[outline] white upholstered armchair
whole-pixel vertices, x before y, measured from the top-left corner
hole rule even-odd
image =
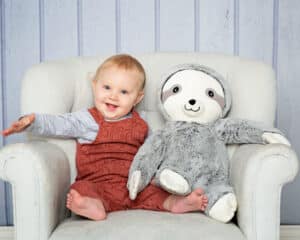
[[[231,181],[236,192],[238,203],[238,210],[235,221],[225,224],[213,220],[199,213],[177,214],[138,210],[132,210],[110,213],[106,221],[96,222],[77,217],[71,217],[65,207],[65,199],[70,183],[75,179],[75,140],[40,138],[28,135],[28,141],[3,147],[0,152],[0,178],[12,184],[16,240],[50,240],[131,239],[190,239],[221,239],[279,240],[281,186],[295,178],[298,168],[298,160],[293,150],[285,145],[278,144],[233,146],[228,149],[231,159]],[[155,53],[137,56],[146,69],[147,79],[145,100],[139,105],[139,110],[146,111],[149,124],[153,130],[163,128],[163,121],[156,104],[156,90],[159,85],[162,74],[172,66],[181,63],[196,63],[209,66],[223,75],[229,82],[233,98],[233,104],[230,116],[265,122],[271,126],[274,122],[276,103],[276,83],[273,70],[268,66],[262,63],[231,56],[190,53]],[[91,83],[88,76],[105,59],[100,57],[90,58],[84,56],[67,60],[43,63],[30,68],[26,74],[23,81],[21,103],[22,114],[34,112],[59,113],[75,111],[92,105]]]

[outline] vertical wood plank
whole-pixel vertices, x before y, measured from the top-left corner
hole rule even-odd
[[[3,1],[0,1],[0,15],[1,13],[0,20],[0,70],[0,114],[1,112],[0,119],[0,123],[1,131],[4,127],[4,111],[3,106],[4,102],[3,89],[3,74],[4,76],[3,67],[4,63],[3,58],[4,41],[3,36],[4,28],[3,30],[4,14],[4,6]],[[5,188],[5,184],[4,182],[0,180],[0,226],[4,226],[7,225],[6,212],[7,214],[6,205]],[[0,148],[3,147],[3,138],[4,137],[0,136]]]
[[[155,49],[155,12],[155,2],[147,0],[124,0],[120,2],[120,52],[131,52],[135,53],[142,52],[153,52]]]
[[[116,52],[116,1],[98,0],[90,0],[88,1],[82,1],[82,25],[81,23],[82,31],[82,53],[84,56],[107,55],[112,54]]]
[[[199,3],[199,24],[198,22],[199,29],[194,29],[200,33],[198,33],[199,37],[199,48],[200,52],[216,52],[230,54],[234,54],[234,0],[226,0],[222,1],[216,0],[201,0]]]
[[[20,109],[20,90],[21,82],[24,72],[31,66],[39,62],[40,58],[39,26],[39,1],[37,0],[20,1],[16,0],[5,0],[4,3],[5,13],[4,26],[5,48],[3,53],[5,61],[5,69],[3,78],[5,95],[4,104],[7,111],[5,114],[6,115],[5,124],[8,125],[13,121],[19,117]],[[16,142],[20,139],[19,135],[13,135],[6,138],[6,143]]]
[[[300,20],[299,15],[300,5],[300,1],[296,0],[288,0],[290,1],[281,0],[279,3],[279,17],[278,21],[279,25],[278,34],[278,52],[277,63],[278,69],[277,73],[278,79],[278,127],[286,133],[291,142],[293,147],[300,157],[300,129],[299,125],[300,109],[300,96],[299,98],[300,86],[299,72],[300,66]],[[299,174],[294,182],[284,187],[282,197],[282,207],[281,222],[287,224],[300,224],[300,212],[299,208],[300,196],[299,190],[300,182],[300,176]]]
[[[184,0],[186,1],[178,0],[174,0],[171,2],[168,0],[160,0],[160,5],[159,7],[160,13],[159,17],[160,21],[160,30],[159,34],[160,38],[160,50],[165,51],[193,51],[195,44],[195,36],[194,32],[195,26],[195,19],[194,0]]]
[[[1,112],[0,119],[0,125],[1,131],[4,127],[4,98],[3,91],[4,87],[3,83],[4,79],[3,80],[4,71],[3,67],[4,63],[4,57],[3,50],[5,46],[4,39],[4,33],[3,35],[4,29],[4,2],[1,0],[0,1],[0,114]],[[0,146],[1,148],[4,144],[4,140],[2,135],[0,135]]]
[[[78,37],[78,17],[77,1],[73,0],[53,0],[49,1],[45,0],[43,6],[44,7],[43,11],[44,15],[42,20],[43,26],[42,25],[44,36],[43,35],[44,44],[43,42],[44,50],[44,58],[46,58],[42,60],[59,59],[73,56],[77,56],[79,52]]]
[[[239,30],[238,28],[239,36],[239,46],[238,52],[240,56],[261,60],[271,65],[273,61],[273,0],[252,0],[250,1],[239,1],[239,25]]]
[[[1,0],[0,1],[0,46],[0,125],[1,131],[4,127],[4,92],[3,94],[4,86],[3,82],[4,80],[4,49],[5,45],[4,38],[4,13],[5,15],[4,8],[4,2]],[[0,146],[1,148],[4,144],[3,137],[4,136],[0,135]]]
[[[39,25],[39,1],[37,0],[20,1],[16,0],[4,0],[4,8],[5,14],[3,26],[4,28],[4,35],[5,49],[3,49],[3,54],[5,61],[5,69],[3,77],[5,97],[4,102],[6,112],[5,113],[6,118],[5,121],[5,127],[19,117],[20,111],[19,107],[20,105],[20,90],[21,80],[26,69],[27,69],[32,65],[38,63],[40,58]],[[7,221],[8,225],[13,224],[11,192],[9,185],[5,185],[7,214]],[[6,138],[4,143],[10,143],[22,141],[22,137],[19,135],[13,135]]]

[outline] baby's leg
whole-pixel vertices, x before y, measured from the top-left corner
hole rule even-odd
[[[106,213],[105,209],[101,200],[94,198],[83,196],[75,190],[71,189],[67,195],[67,200],[66,205],[68,209],[69,209],[73,212],[81,216],[83,216],[93,220],[102,220],[106,218]]]
[[[163,204],[164,208],[168,211],[175,213],[182,213],[194,211],[203,211],[206,209],[208,201],[207,196],[205,195],[203,190],[199,188],[197,188],[187,196],[183,196],[171,195],[167,198]]]

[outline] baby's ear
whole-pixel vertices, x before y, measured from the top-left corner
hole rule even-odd
[[[87,78],[90,82],[93,81],[94,77],[95,77],[95,73],[93,72],[88,72],[87,74]]]
[[[144,95],[144,91],[140,91],[138,95],[134,105],[136,105],[143,99]]]

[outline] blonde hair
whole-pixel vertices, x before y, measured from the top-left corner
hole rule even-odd
[[[136,71],[140,76],[141,77],[142,85],[141,89],[144,89],[145,85],[146,78],[145,71],[143,67],[139,61],[135,58],[127,54],[117,54],[119,55],[114,55],[105,60],[98,68],[95,75],[94,79],[97,80],[97,78],[101,73],[104,69],[111,67],[116,67],[120,69],[132,71]]]

